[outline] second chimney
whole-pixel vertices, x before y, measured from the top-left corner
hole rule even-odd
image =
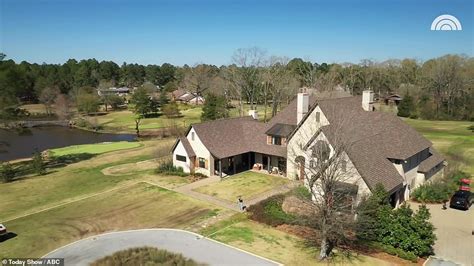
[[[305,92],[302,92],[297,94],[297,124],[299,124],[303,118],[306,113],[308,112],[309,106],[309,94]]]
[[[248,111],[249,115],[249,117],[250,115],[253,119],[258,120],[258,114],[257,110],[250,110]]]
[[[362,96],[362,108],[366,111],[373,111],[374,109],[373,102],[374,104],[374,92],[370,90],[364,90]]]

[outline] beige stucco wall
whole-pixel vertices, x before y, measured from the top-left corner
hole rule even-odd
[[[194,128],[191,128],[186,137],[189,141],[196,155],[196,159],[195,172],[197,173],[201,173],[207,176],[210,176],[213,170],[214,166],[214,161],[210,153],[206,147],[204,145],[195,131]],[[199,162],[198,164],[199,157],[203,158],[207,160],[208,160],[208,167],[207,169],[201,168],[199,168]],[[194,140],[192,140],[192,133],[194,133]]]
[[[297,156],[303,156],[305,159],[305,164],[306,174],[310,176],[310,161],[313,159],[311,153],[311,148],[305,151],[303,148],[311,139],[321,126],[328,125],[329,122],[324,114],[318,106],[317,106],[295,133],[288,143],[287,158],[287,177],[291,179],[296,179],[297,175],[299,175],[299,169],[297,164],[295,161]],[[356,204],[364,197],[370,195],[370,190],[350,159],[347,154],[344,153],[343,157],[346,162],[346,172],[340,174],[341,182],[357,185],[358,189]],[[309,147],[310,147],[320,140],[329,143],[325,135],[321,132],[313,141]],[[316,122],[316,112],[320,112],[320,123]],[[331,145],[329,145],[331,149],[331,157],[333,154],[333,149]]]
[[[177,167],[182,167],[184,172],[189,173],[190,173],[191,162],[189,157],[184,148],[184,147],[180,140],[179,142],[175,149],[173,153],[173,165]],[[179,161],[176,159],[176,155],[186,156],[186,162]]]
[[[287,177],[291,179],[296,179],[298,172],[298,168],[295,160],[297,156],[304,155],[304,151],[302,149],[311,138],[317,131],[321,126],[328,125],[329,123],[326,117],[319,107],[318,105],[309,115],[308,117],[300,127],[289,141],[287,147]],[[318,124],[316,121],[316,112],[320,112],[320,121]],[[309,163],[306,157],[305,163]]]

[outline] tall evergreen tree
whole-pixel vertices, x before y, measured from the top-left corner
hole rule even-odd
[[[221,96],[217,96],[213,94],[208,94],[204,105],[203,110],[201,117],[202,122],[203,121],[214,120],[228,117],[227,103],[225,97]]]
[[[398,106],[398,116],[403,117],[410,117],[414,112],[415,106],[413,100],[413,98],[407,93],[403,98],[399,105]]]

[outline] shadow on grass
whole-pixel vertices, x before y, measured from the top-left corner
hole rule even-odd
[[[78,154],[73,154],[60,156],[51,158],[45,162],[45,166],[47,169],[46,175],[56,172],[54,169],[56,169],[67,166],[67,165],[90,159],[96,156],[95,154],[85,153],[80,153]],[[32,165],[32,160],[29,161],[23,161],[12,164],[12,166],[15,170],[16,174],[14,179],[11,182],[19,181],[27,178],[33,175],[37,175]]]
[[[8,240],[16,237],[18,235],[12,232],[8,232],[7,234],[0,236],[0,243],[4,242]]]

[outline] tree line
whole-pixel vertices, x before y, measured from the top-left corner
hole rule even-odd
[[[157,85],[163,90],[168,92],[180,88],[202,95],[212,94],[224,98],[228,103],[232,100],[237,101],[241,116],[245,115],[243,106],[246,102],[253,109],[257,103],[270,109],[270,116],[275,115],[281,105],[290,101],[301,87],[315,88],[316,92],[330,91],[340,88],[353,95],[359,95],[364,89],[371,89],[381,96],[390,93],[397,93],[409,100],[401,105],[408,110],[401,113],[405,116],[434,119],[474,120],[474,58],[460,55],[447,55],[422,62],[414,59],[392,60],[381,62],[363,60],[359,63],[345,63],[339,64],[315,63],[308,60],[268,55],[265,50],[255,47],[236,50],[231,58],[231,65],[218,66],[199,63],[192,66],[174,66],[168,63],[160,65],[118,64],[111,61],[98,61],[94,59],[80,60],[71,59],[63,64],[34,64],[23,61],[19,63],[7,59],[6,54],[0,54],[0,110],[26,102],[41,102],[52,105],[58,94],[76,97],[83,92],[89,92],[97,88],[106,88],[114,86],[140,87],[145,84]]]

